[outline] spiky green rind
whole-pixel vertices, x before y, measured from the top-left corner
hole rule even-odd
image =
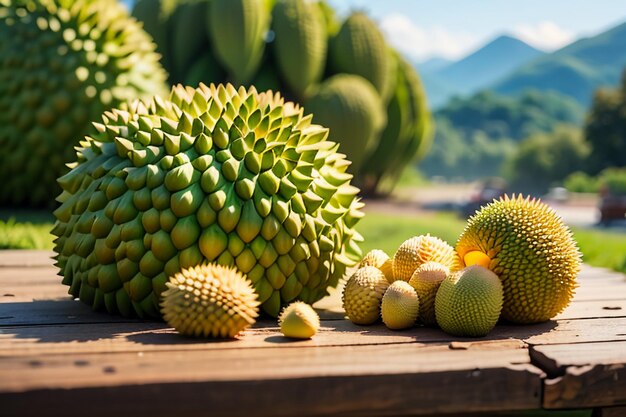
[[[408,283],[416,290],[419,297],[420,303],[419,309],[420,311],[419,315],[421,322],[428,326],[436,325],[435,308],[435,298],[441,282],[450,274],[449,268],[437,262],[429,261],[419,266],[415,271]]]
[[[96,124],[97,133],[85,139],[78,149],[76,167],[58,180],[64,191],[58,198],[62,205],[54,212],[58,220],[54,229],[57,264],[71,293],[96,308],[128,315],[159,316],[158,300],[167,278],[179,271],[206,261],[236,267],[252,282],[266,313],[276,317],[283,305],[296,299],[312,303],[327,294],[327,287],[336,286],[348,266],[354,265],[361,256],[358,243],[363,239],[353,228],[362,215],[356,188],[350,185],[351,176],[345,172],[349,162],[336,152],[338,145],[327,140],[328,129],[313,124],[298,106],[284,102],[280,96],[226,85],[202,85],[197,89],[175,86],[168,98],[132,102],[128,111],[114,110],[104,114],[102,123]]]
[[[249,281],[238,271],[234,268],[211,264],[205,264],[185,269],[171,277],[166,284],[167,288],[162,294],[161,309],[164,320],[182,335],[196,337],[233,338],[256,321],[259,303],[256,294]]]
[[[234,81],[241,84],[247,84],[255,74],[261,61],[265,47],[265,34],[270,29],[271,15],[271,8],[266,0],[211,0],[209,7],[209,24],[207,29],[216,57],[228,71]]]
[[[357,12],[350,15],[342,25],[337,35],[330,40],[329,51],[330,67],[337,73],[345,73],[359,75],[371,82],[378,92],[383,101],[386,102],[392,86],[389,79],[393,74],[393,62],[390,56],[389,51],[383,36],[373,21],[365,13]]]
[[[380,306],[382,298],[389,284],[383,273],[378,269],[372,266],[366,266],[356,270],[346,283],[342,295],[342,301],[343,307],[349,320],[356,324],[365,325],[374,324],[380,317]]]
[[[474,265],[451,274],[442,281],[435,299],[435,311],[437,323],[445,332],[455,336],[482,337],[489,333],[497,323],[502,308],[503,296],[502,285],[497,275],[482,266]]]
[[[275,5],[272,15],[272,28],[275,34],[274,45],[275,51],[274,56],[281,75],[285,82],[294,93],[302,98],[308,87],[319,82],[323,74],[326,62],[327,36],[324,19],[318,6],[304,0],[280,0]]]
[[[576,278],[580,271],[581,255],[571,232],[554,210],[539,200],[512,195],[511,199],[507,196],[484,207],[471,218],[455,246],[462,259],[469,252],[475,250],[483,252],[491,258],[489,268],[499,276],[504,288],[504,303],[502,315],[506,320],[518,323],[534,323],[549,320],[565,309],[573,297],[577,285]]]
[[[401,244],[394,255],[393,262],[393,280],[409,281],[417,268],[423,264],[430,261],[439,263],[445,266],[451,270],[455,270],[459,269],[459,259],[454,249],[446,242],[437,237],[427,234],[410,238]]]
[[[279,318],[279,323],[281,331],[285,337],[300,339],[308,339],[315,335],[319,329],[320,325],[320,321],[319,317],[315,311],[310,305],[303,302],[298,301],[291,304],[284,309]]]
[[[330,139],[340,143],[340,151],[348,155],[353,164],[350,171],[357,172],[367,156],[377,144],[380,132],[386,122],[384,108],[378,94],[371,84],[360,76],[345,74],[338,74],[327,79],[317,88],[305,102],[306,110],[314,115],[314,121],[328,127],[330,131]]]
[[[119,105],[127,100],[165,92],[165,73],[158,62],[152,41],[135,20],[129,17],[123,6],[114,0],[1,0],[0,5],[0,149],[0,206],[52,206],[58,191],[55,179],[67,171],[66,163],[72,159],[73,147],[90,129],[90,121],[95,119],[107,108]]]
[[[399,330],[413,327],[418,317],[420,308],[420,300],[414,288],[404,281],[395,281],[387,288],[382,299],[381,308],[381,315],[383,323],[390,329],[395,330]]]

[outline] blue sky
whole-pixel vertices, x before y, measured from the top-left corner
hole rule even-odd
[[[621,0],[425,0],[329,0],[338,11],[345,15],[351,10],[364,10],[381,25],[389,41],[406,54],[419,61],[434,56],[444,56],[450,58],[459,58],[500,34],[507,33],[520,38],[536,47],[550,51],[561,47],[582,36],[590,36],[626,21],[626,2]]]
[[[549,51],[557,49],[582,36],[590,36],[626,21],[626,0],[328,0],[340,14],[345,16],[352,10],[364,10],[380,24],[389,42],[413,59],[419,61],[435,56],[458,59],[500,34],[507,33],[520,38],[536,47]],[[128,4],[133,0],[121,0]]]

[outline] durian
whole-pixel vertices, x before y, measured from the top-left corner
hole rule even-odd
[[[435,298],[441,282],[450,274],[449,268],[439,263],[430,261],[424,263],[417,268],[410,279],[409,283],[416,291],[419,297],[420,302],[419,309],[419,316],[422,322],[427,325],[436,325],[435,310]]]
[[[373,266],[381,270],[387,279],[390,283],[393,281],[392,276],[392,259],[383,251],[378,249],[374,249],[366,254],[362,259],[357,268],[361,268],[365,266]]]
[[[320,325],[320,320],[318,315],[310,305],[303,302],[298,301],[291,304],[284,309],[279,318],[279,323],[281,331],[285,337],[300,339],[308,339],[315,335],[319,329]]]
[[[305,109],[314,115],[314,121],[330,128],[330,139],[340,143],[340,151],[346,153],[353,163],[352,172],[357,172],[367,156],[376,146],[381,131],[386,123],[384,107],[377,92],[369,82],[360,76],[345,74],[337,74],[323,81],[317,88],[313,89],[305,102]]]
[[[387,289],[382,299],[381,308],[381,315],[383,323],[390,329],[399,330],[413,327],[419,314],[420,302],[418,295],[413,287],[404,281],[394,281]]]
[[[132,99],[149,97],[166,92],[166,74],[159,63],[152,40],[135,20],[130,18],[124,7],[116,0],[3,0],[0,4],[0,150],[0,206],[27,206],[52,207],[59,190],[55,179],[68,171],[65,163],[70,161],[74,153],[73,148],[83,136],[91,132],[91,124],[103,111]]]
[[[444,332],[457,336],[480,337],[489,333],[497,323],[502,307],[503,294],[501,282],[493,272],[479,265],[474,265],[451,274],[442,281],[436,296],[435,303],[436,321]]]
[[[235,82],[246,85],[251,80],[258,69],[262,59],[265,48],[265,37],[270,27],[271,17],[271,3],[265,0],[212,0],[209,4],[207,31],[216,57],[227,70]]]
[[[323,74],[326,62],[327,36],[325,22],[320,9],[316,4],[303,0],[279,0],[274,7],[272,15],[272,26],[275,36],[273,47],[275,48],[274,56],[281,75],[291,90],[300,97],[304,97],[304,94],[308,87],[319,82]]]
[[[415,271],[419,266],[428,261],[437,262],[452,270],[458,269],[459,265],[458,257],[454,249],[449,244],[438,238],[427,234],[413,237],[402,243],[394,255],[393,262],[393,280],[398,280],[409,281]]]
[[[186,336],[224,338],[233,338],[246,328],[254,323],[258,314],[258,297],[248,280],[238,271],[234,268],[211,264],[205,264],[185,269],[172,276],[166,284],[167,289],[162,293],[161,309],[164,320],[181,334]]]
[[[58,180],[64,191],[59,198],[61,205],[55,212],[57,219],[54,229],[57,265],[71,294],[98,309],[124,315],[159,316],[158,300],[168,278],[183,269],[195,266],[206,261],[236,267],[252,283],[267,314],[276,317],[284,305],[298,299],[310,304],[322,298],[360,257],[358,243],[363,239],[353,228],[362,215],[357,187],[350,185],[351,176],[345,172],[349,162],[337,150],[338,145],[327,140],[328,129],[313,124],[298,106],[284,101],[277,93],[257,93],[254,88],[237,90],[231,85],[201,85],[198,89],[175,86],[169,97],[133,102],[128,111],[114,110],[105,113],[94,134],[80,143],[75,168]]]
[[[378,269],[372,266],[366,266],[356,270],[346,283],[343,291],[342,300],[343,307],[349,320],[356,324],[367,325],[372,324],[380,318],[380,311],[381,301],[386,290],[389,284],[383,273]]]
[[[329,51],[330,66],[335,73],[347,73],[361,76],[370,82],[375,87],[383,101],[386,102],[393,84],[389,81],[393,76],[393,60],[383,35],[372,20],[365,14],[361,12],[355,12],[348,17],[341,27],[338,33],[330,40]]]
[[[556,212],[539,200],[514,195],[510,198],[506,196],[484,207],[469,219],[467,226],[457,242],[456,248],[461,258],[470,263],[474,259],[484,259],[478,263],[486,264],[485,256],[489,259],[488,266],[502,281],[504,296],[502,315],[504,319],[517,323],[535,323],[549,320],[566,308],[573,296],[577,284],[576,279],[580,269],[581,255],[570,231]]]

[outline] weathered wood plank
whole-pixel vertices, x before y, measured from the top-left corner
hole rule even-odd
[[[614,317],[626,317],[626,299],[620,300],[585,301],[573,301],[567,309],[555,317],[555,320],[599,318]]]
[[[104,314],[91,313],[94,322],[81,324],[76,323],[39,326],[0,326],[0,357],[70,353],[99,353],[127,351],[131,352],[173,350],[214,350],[276,347],[276,343],[283,343],[288,340],[281,336],[275,320],[262,320],[243,334],[239,340],[217,343],[209,341],[182,338],[166,324],[158,322],[122,321],[115,323],[98,321]],[[511,325],[499,325],[485,338],[461,338],[448,335],[436,328],[417,327],[399,332],[390,330],[380,323],[372,326],[357,326],[347,320],[334,320],[322,321],[322,331],[311,340],[289,345],[304,347],[369,345],[374,344],[406,344],[410,343],[433,344],[446,344],[457,341],[505,341],[513,339],[536,345],[575,343],[626,341],[626,317],[582,320],[566,320],[521,326]]]
[[[24,267],[45,266],[52,265],[53,261],[51,259],[55,252],[42,250],[0,250],[0,267]]]
[[[552,409],[563,408],[602,407],[626,404],[626,341],[614,342],[532,346],[530,350],[533,362],[555,378],[545,381],[543,407]]]
[[[503,396],[509,409],[539,409],[542,372],[530,365],[527,350],[452,350],[444,346],[424,347],[410,344],[393,346],[331,347],[320,349],[248,349],[243,356],[239,350],[225,350],[214,356],[203,351],[181,352],[159,352],[55,356],[0,359],[0,374],[16,376],[0,381],[0,399],[5,413],[26,416],[41,413],[72,415],[84,414],[86,404],[97,416],[120,411],[141,415],[152,414],[147,408],[159,410],[164,415],[197,415],[210,409],[210,415],[331,415],[430,414],[439,412],[485,411],[501,409]]]
[[[509,338],[505,336],[475,339],[456,338],[444,333],[440,329],[416,328],[402,332],[392,331],[380,324],[372,326],[357,326],[346,320],[338,321],[323,321],[320,331],[312,340],[294,341],[283,337],[275,320],[262,320],[246,331],[237,340],[221,341],[183,338],[165,323],[151,322],[104,323],[45,326],[28,326],[0,327],[0,357],[9,357],[60,354],[166,351],[243,349],[254,348],[299,347],[347,346],[370,345],[374,344],[383,345],[416,343],[421,344],[452,344],[456,349],[469,344],[476,348],[480,347],[494,349],[517,347],[521,348],[526,346],[520,339]]]

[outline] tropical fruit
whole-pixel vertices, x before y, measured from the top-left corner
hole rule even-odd
[[[300,339],[308,339],[315,335],[319,329],[320,325],[320,321],[319,317],[315,311],[310,305],[300,301],[296,301],[285,308],[279,318],[279,323],[281,331],[285,337]]]
[[[326,62],[327,36],[325,22],[320,9],[316,4],[302,0],[279,0],[274,7],[272,17],[272,27],[275,35],[274,44],[275,51],[274,56],[281,75],[291,90],[300,97],[303,97],[305,92],[308,87],[319,82],[322,76]]]
[[[117,0],[3,0],[0,6],[0,149],[0,206],[52,206],[58,191],[56,178],[68,171],[64,164],[72,159],[74,146],[91,129],[90,121],[95,120],[106,108],[118,106],[127,100],[165,92],[165,73],[158,62],[159,56],[151,39]]]
[[[353,228],[362,215],[356,188],[350,185],[351,176],[345,172],[349,162],[336,152],[337,145],[327,140],[328,129],[312,124],[301,108],[271,93],[257,93],[254,88],[237,90],[231,85],[202,85],[197,89],[175,86],[168,97],[130,103],[128,110],[113,110],[105,113],[94,134],[86,138],[78,149],[76,162],[70,172],[59,179],[63,192],[58,199],[62,205],[54,212],[58,220],[54,227],[56,259],[70,293],[96,308],[126,315],[159,316],[158,302],[168,278],[181,270],[207,261],[237,268],[253,284],[265,312],[276,317],[282,305],[297,299],[311,304],[325,295],[328,287],[336,285],[348,266],[355,264],[360,257],[358,242],[363,239]]]
[[[358,266],[360,268],[366,266],[373,266],[380,270],[385,276],[390,283],[394,280],[392,279],[393,273],[393,262],[391,258],[382,250],[374,249],[366,254],[362,259]]]
[[[381,315],[383,323],[390,329],[399,330],[413,327],[419,314],[419,306],[420,302],[417,294],[414,288],[404,281],[395,281],[386,290],[381,303]]]
[[[376,145],[381,130],[385,125],[385,111],[377,92],[369,82],[361,77],[355,75],[339,74],[329,78],[319,85],[305,102],[306,110],[314,115],[314,121],[330,128],[330,139],[340,143],[340,151],[350,155],[353,163],[351,172],[357,172],[367,156]]]
[[[449,268],[439,263],[430,261],[424,263],[417,268],[410,279],[409,284],[414,288],[418,295],[420,301],[419,310],[419,316],[423,324],[430,326],[436,325],[435,310],[435,298],[441,283],[450,273]]]
[[[234,82],[247,85],[259,68],[265,47],[265,34],[270,29],[271,13],[268,0],[212,0],[209,4],[209,23],[207,27],[208,33],[216,56],[232,77]]]
[[[576,278],[580,270],[581,255],[570,231],[555,211],[537,199],[525,198],[513,195],[510,199],[508,195],[484,207],[469,219],[467,226],[457,242],[456,248],[461,258],[467,262],[473,259],[489,258],[488,266],[502,281],[504,296],[502,315],[504,319],[518,323],[534,323],[549,320],[562,311],[570,303],[577,285]]]
[[[380,318],[380,307],[383,296],[389,284],[383,273],[378,269],[372,266],[366,266],[356,270],[346,283],[343,291],[342,300],[343,307],[349,320],[356,324],[367,325],[372,324]]]
[[[327,1],[291,0],[136,0],[133,14],[144,21],[146,30],[156,39],[172,84],[183,83],[195,87],[200,82],[208,83],[231,82],[241,85],[253,85],[258,91],[267,90],[280,91],[282,96],[309,107],[313,105],[320,122],[331,129],[331,140],[341,144],[340,150],[353,162],[350,171],[365,195],[389,193],[406,167],[424,155],[432,139],[431,119],[421,84],[414,67],[388,45],[374,23],[362,13],[356,13],[342,21]],[[362,82],[342,83],[341,91],[323,92],[321,86],[326,85],[336,76],[349,76],[359,76]],[[368,80],[368,87],[361,87]]]
[[[200,337],[233,338],[256,321],[259,303],[255,292],[250,282],[238,271],[234,268],[211,264],[204,264],[182,270],[172,276],[166,284],[167,288],[162,295],[161,308],[164,320],[182,335]]]
[[[398,280],[409,281],[417,268],[426,262],[430,261],[440,263],[451,270],[455,270],[459,268],[459,260],[454,248],[439,238],[427,234],[413,237],[402,243],[394,255],[393,262],[393,280]]]
[[[502,307],[503,294],[502,285],[498,277],[491,271],[479,265],[474,265],[451,274],[443,280],[437,293],[435,303],[436,320],[442,330],[452,335],[478,337],[483,336],[490,332],[497,323]]]
[[[378,92],[381,98],[386,102],[393,84],[390,79],[393,75],[393,61],[390,56],[390,52],[383,36],[373,21],[365,14],[361,12],[355,12],[348,17],[341,27],[337,35],[330,40],[329,53],[330,67],[337,73],[345,73],[359,75],[371,82]]]

